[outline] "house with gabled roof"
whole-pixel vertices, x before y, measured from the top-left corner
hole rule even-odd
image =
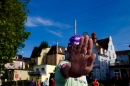
[[[13,62],[11,63],[6,63],[5,66],[6,69],[5,72],[7,80],[29,80],[28,70],[29,71],[31,71],[28,66],[25,65],[28,65],[29,61],[30,63],[30,58],[24,57],[21,55],[17,54],[13,59]]]
[[[61,61],[65,59],[65,47],[56,45],[54,47],[53,45],[47,54],[47,64],[52,65],[56,65]]]
[[[45,48],[43,49],[38,47],[34,47],[34,48],[30,57],[31,59],[30,65],[32,68],[35,64],[36,65],[46,64],[46,55],[50,49],[51,48]]]
[[[93,64],[94,68],[93,66],[92,74],[93,78],[97,78],[99,80],[106,80],[109,76],[109,66],[111,63],[115,63],[116,57],[116,55],[114,47],[112,40],[112,37],[110,36],[107,38],[101,39],[97,39],[96,37],[96,33],[93,32],[91,35],[92,36],[93,44],[93,50],[92,52],[96,54],[96,58]]]
[[[45,63],[45,64],[38,65],[34,65],[33,69],[35,70],[33,72],[29,72],[29,74],[31,77],[34,76],[41,76],[42,81],[43,81],[47,78],[49,78],[51,73],[54,73],[55,68],[57,64],[61,61],[65,59],[65,48],[61,46],[58,46],[58,44],[53,46],[47,51],[49,52],[46,52],[45,61],[44,59]],[[34,59],[34,56],[33,59],[31,57],[31,60],[36,60],[37,61],[39,60]],[[39,58],[38,56],[37,59]],[[38,52],[37,50],[36,52]],[[39,56],[41,56],[40,54]]]

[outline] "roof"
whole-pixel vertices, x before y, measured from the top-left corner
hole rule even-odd
[[[64,55],[65,53],[65,47],[59,46],[58,47],[58,52],[57,50],[57,46],[55,45],[54,47],[53,45],[47,54],[47,55],[58,54],[56,53]]]
[[[108,48],[109,38],[104,38],[106,39],[97,40],[97,42],[102,48],[107,50]]]
[[[121,51],[116,51],[116,55],[125,55],[129,54],[130,56],[130,50],[123,50]]]
[[[13,60],[18,61],[23,61],[23,56],[19,54],[16,54],[14,58],[13,59]]]
[[[17,59],[22,59],[24,57],[22,55],[18,54],[16,55]]]
[[[30,58],[35,58],[40,56],[42,49],[43,48],[36,47],[35,46],[33,50]]]
[[[26,62],[31,61],[31,58],[23,57],[23,60]]]

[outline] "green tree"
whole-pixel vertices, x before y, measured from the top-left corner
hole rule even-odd
[[[24,42],[28,37],[30,34],[30,32],[26,31],[25,26],[25,24],[27,20],[27,15],[29,12],[27,8],[27,6],[29,2],[29,0],[0,0],[0,66],[1,66],[0,68],[4,66],[4,64],[8,62],[12,62],[12,58],[14,58],[19,49],[21,49],[25,46]]]
[[[42,49],[50,47],[48,43],[49,42],[44,41],[43,40],[39,46],[39,48],[43,48]]]

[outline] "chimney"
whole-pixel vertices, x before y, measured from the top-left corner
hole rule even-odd
[[[96,33],[92,32],[91,36],[92,36],[93,43],[96,43],[97,39],[96,37]]]

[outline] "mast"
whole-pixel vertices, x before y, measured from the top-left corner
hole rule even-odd
[[[74,35],[76,35],[76,19],[74,22]]]

